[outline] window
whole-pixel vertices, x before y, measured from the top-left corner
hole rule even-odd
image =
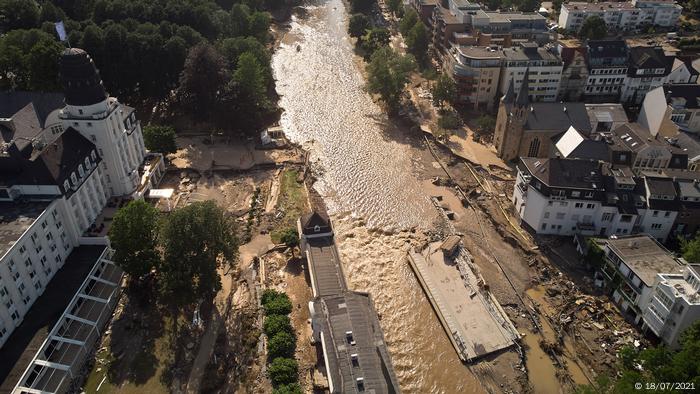
[[[585,197],[588,198],[593,198],[593,192],[586,192]]]
[[[607,213],[603,213],[602,217],[602,221],[612,221],[614,217],[615,214],[614,213],[606,212]]]
[[[539,153],[540,146],[540,142],[539,138],[535,137],[531,142],[529,147],[528,154],[529,157],[537,157]]]
[[[547,226],[547,225],[546,223],[542,223],[541,228],[542,230],[546,230]]]
[[[545,212],[544,214],[544,218],[548,218],[550,217],[550,213],[549,212]]]
[[[15,311],[11,314],[11,318],[16,321],[17,320],[19,319],[19,315],[17,311]]]
[[[670,211],[666,211],[664,215],[665,217],[669,217],[670,215]]]
[[[657,230],[661,228],[662,226],[663,225],[659,223],[655,223],[651,225],[651,228]]]
[[[580,197],[580,191],[572,191],[571,193],[571,197]]]
[[[583,207],[583,203],[575,203],[575,208],[581,208]]]
[[[654,210],[652,215],[653,217],[657,217],[659,213],[659,212],[658,210]]]
[[[588,204],[587,204],[586,208],[589,209],[593,209],[595,208],[595,204],[590,203]]]
[[[565,213],[561,212],[560,212],[556,214],[556,219],[561,220],[565,219]]]
[[[26,249],[24,245],[21,245],[19,249],[20,254],[21,253],[23,253],[27,250]]]

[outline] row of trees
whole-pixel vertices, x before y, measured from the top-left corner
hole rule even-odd
[[[403,16],[399,24],[399,30],[404,38],[409,53],[413,54],[413,55],[421,66],[426,66],[430,59],[429,55],[430,35],[425,25],[422,21],[413,7],[408,7]]]
[[[158,294],[165,304],[178,308],[192,304],[199,300],[211,297],[221,286],[218,269],[230,269],[234,264],[238,255],[238,244],[234,222],[225,212],[212,201],[198,202],[176,210],[165,216],[161,216],[153,206],[142,200],[135,200],[123,207],[115,214],[109,235],[112,245],[115,250],[114,260],[130,277],[131,283],[139,286],[147,276],[156,279]]]
[[[293,306],[287,294],[269,289],[263,292],[261,302],[266,315],[263,328],[268,340],[268,359],[269,363],[268,372],[274,388],[273,394],[299,394],[303,392],[298,383],[298,366],[294,358],[296,346],[296,337],[289,318]]]
[[[90,53],[99,68],[108,92],[117,95],[160,98],[168,97],[171,91],[178,90],[186,109],[202,118],[208,116],[189,106],[187,97],[196,96],[192,84],[183,87],[182,83],[192,80],[192,74],[182,74],[186,66],[196,61],[192,58],[212,53],[197,47],[214,48],[216,54],[209,57],[217,67],[213,80],[216,84],[206,84],[207,88],[215,88],[213,93],[230,100],[254,98],[254,105],[243,108],[227,107],[227,113],[237,112],[239,119],[249,119],[241,114],[266,106],[272,83],[269,50],[265,47],[269,41],[270,15],[263,9],[273,9],[285,4],[284,0],[271,0],[264,2],[248,0],[157,0],[146,2],[139,0],[64,0],[60,1],[0,0],[0,32],[0,89],[34,90],[51,91],[60,89],[58,82],[58,59],[64,45],[57,41],[53,23],[58,20],[64,20],[71,45],[83,48]],[[240,86],[243,80],[252,82]]]

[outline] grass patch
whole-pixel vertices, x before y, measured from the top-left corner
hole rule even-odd
[[[277,204],[277,208],[285,213],[277,225],[275,230],[270,233],[273,242],[277,243],[281,243],[281,238],[284,231],[288,228],[296,228],[296,220],[308,210],[306,202],[307,198],[305,190],[302,183],[297,181],[299,176],[299,172],[295,170],[285,170],[281,173],[280,186],[280,192]]]

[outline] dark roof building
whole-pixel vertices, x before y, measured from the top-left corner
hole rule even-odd
[[[64,103],[64,95],[60,93],[34,92],[13,91],[0,92],[0,118],[5,119],[11,118],[21,110],[28,105],[32,107],[33,111],[36,115],[40,127],[45,127],[45,122],[49,114],[55,110],[63,107]]]

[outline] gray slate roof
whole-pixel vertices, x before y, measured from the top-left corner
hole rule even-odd
[[[55,110],[64,107],[64,95],[61,93],[39,92],[13,91],[8,91],[4,92],[0,92],[0,118],[10,118],[20,110],[29,104],[33,105],[36,114],[41,126],[44,127],[44,123],[49,114]]]
[[[532,175],[544,184],[550,187],[560,187],[597,190],[603,188],[602,178],[600,164],[592,160],[552,158],[547,159],[537,158],[520,158]]]
[[[592,127],[584,103],[552,103],[540,102],[538,103],[531,103],[524,128],[525,130],[546,131],[557,131],[564,132],[571,126],[575,126],[573,127],[585,136],[590,134]]]

